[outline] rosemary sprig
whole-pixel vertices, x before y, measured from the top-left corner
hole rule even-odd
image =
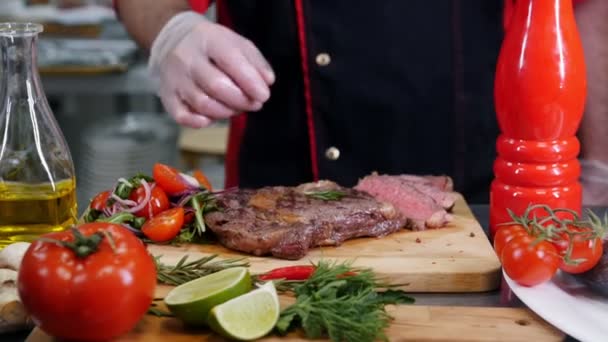
[[[174,317],[174,315],[172,313],[162,310],[157,307],[158,306],[156,303],[152,303],[150,307],[147,312],[147,314],[153,315],[159,317]]]
[[[358,269],[351,267],[350,263],[338,264],[331,264],[327,262],[320,262],[314,274],[307,280],[301,283],[290,283],[296,296],[296,303],[283,311],[275,328],[279,334],[285,334],[295,326],[300,325],[308,338],[314,339],[322,337],[327,334],[332,341],[374,341],[378,339],[385,339],[384,330],[388,325],[391,318],[385,310],[385,304],[409,304],[414,302],[413,298],[407,296],[403,291],[391,289],[397,285],[390,285],[379,280],[371,269]]]
[[[249,262],[244,258],[236,258],[219,260],[215,260],[219,255],[211,255],[192,261],[187,261],[189,255],[184,255],[175,266],[169,266],[160,262],[161,256],[154,256],[157,272],[157,280],[159,283],[176,286],[212,273],[214,273],[228,268],[239,267],[249,267]]]
[[[308,191],[304,192],[304,194],[312,198],[328,201],[335,200],[339,200],[346,196],[346,193],[341,191],[335,190],[326,190],[322,191]]]
[[[192,196],[188,203],[191,205],[194,210],[195,219],[193,227],[194,229],[194,233],[200,237],[205,233],[206,229],[206,225],[204,219],[204,214],[217,209],[216,205],[215,198],[210,192],[206,191],[202,191]]]

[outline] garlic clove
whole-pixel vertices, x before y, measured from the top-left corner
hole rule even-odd
[[[18,242],[9,245],[0,250],[0,268],[8,268],[13,270],[18,271],[19,268],[24,255],[29,247],[31,243],[23,242]]]

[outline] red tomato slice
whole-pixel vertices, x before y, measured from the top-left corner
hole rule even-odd
[[[158,186],[159,186],[169,195],[173,196],[181,193],[189,189],[190,187],[188,183],[182,179],[178,170],[169,166],[160,163],[156,163],[153,168],[153,177]]]
[[[168,198],[165,192],[158,186],[154,186],[151,192],[151,197],[149,202],[140,210],[134,213],[135,216],[149,218],[153,217],[162,212],[166,210],[170,207],[170,203]],[[131,192],[130,199],[138,203],[138,204],[145,199],[145,190],[143,186],[140,186]],[[150,210],[150,205],[151,207],[151,213]]]
[[[194,220],[195,216],[196,215],[192,212],[188,212],[190,213],[185,213],[184,218],[184,224],[188,224],[192,222]]]
[[[112,191],[109,190],[101,192],[94,197],[90,204],[90,208],[99,211],[101,211],[107,207],[107,202],[111,195],[111,192]]]
[[[180,207],[176,207],[165,211],[145,222],[141,230],[144,234],[147,237],[151,240],[157,242],[164,242],[173,239],[180,231],[184,223],[184,209]]]
[[[212,186],[210,182],[204,173],[200,170],[195,170],[193,173],[194,178],[198,181],[200,185],[207,189],[208,191],[212,191]]]

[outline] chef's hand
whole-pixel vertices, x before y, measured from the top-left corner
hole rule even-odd
[[[271,67],[254,44],[225,27],[209,21],[202,15],[192,12],[184,12],[173,17],[163,28],[152,45],[149,66],[150,73],[154,81],[158,82],[157,89],[162,102],[168,112],[179,124],[195,128],[206,127],[215,120],[228,118],[243,111],[258,111],[270,95],[269,87],[274,82],[275,76]]]
[[[580,177],[583,190],[583,204],[587,206],[608,206],[608,164],[597,160],[580,160],[581,166],[581,177]]]

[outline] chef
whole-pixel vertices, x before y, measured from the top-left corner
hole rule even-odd
[[[375,171],[382,173],[447,174],[453,177],[456,190],[462,192],[470,202],[487,203],[498,132],[493,101],[493,84],[496,62],[512,3],[498,0],[386,0],[377,2],[340,0],[325,1],[315,0],[216,1],[218,22],[209,21],[202,14],[208,9],[209,0],[117,0],[115,6],[126,28],[139,44],[150,51],[150,71],[158,83],[158,93],[165,107],[177,122],[185,126],[203,128],[218,120],[231,119],[226,165],[226,186],[256,187],[270,185],[291,185],[319,179],[329,179],[350,187],[361,177]],[[594,48],[593,39],[598,41],[597,26],[605,26],[606,1],[588,0],[579,7],[587,7],[582,19],[592,26],[584,48]],[[608,112],[595,107],[595,116],[607,116]],[[607,69],[603,67],[604,87],[608,82]]]

